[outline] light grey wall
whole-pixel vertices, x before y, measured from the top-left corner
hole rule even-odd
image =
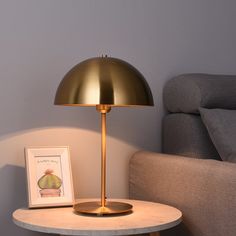
[[[26,204],[26,197],[23,147],[36,145],[70,145],[71,151],[76,197],[98,196],[99,190],[99,132],[99,116],[93,108],[70,108],[53,106],[54,95],[57,87],[64,74],[74,65],[87,58],[106,54],[126,60],[135,66],[143,73],[152,89],[155,102],[155,108],[129,109],[113,109],[108,116],[108,197],[127,197],[128,160],[134,151],[139,149],[160,150],[161,134],[161,119],[163,115],[162,90],[164,83],[174,75],[189,72],[199,72],[236,74],[236,27],[236,2],[232,0],[89,0],[0,0],[0,152],[0,233],[6,236],[17,235],[40,235],[15,227],[11,221],[11,211]]]

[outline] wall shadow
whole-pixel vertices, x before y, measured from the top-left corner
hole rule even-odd
[[[16,209],[27,206],[27,192],[26,188],[27,184],[26,183],[25,168],[13,165],[8,164],[0,168],[1,193],[0,194],[1,198],[0,205],[0,234],[3,235],[33,236],[46,235],[48,234],[43,234],[27,230],[20,228],[13,223],[12,218],[12,214]]]

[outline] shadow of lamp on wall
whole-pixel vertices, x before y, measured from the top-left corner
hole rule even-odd
[[[90,58],[74,66],[65,76],[62,80],[57,90],[54,103],[55,105],[74,106],[95,106],[97,110],[101,115],[101,200],[99,201],[78,203],[73,206],[76,212],[88,214],[105,215],[125,213],[131,211],[132,205],[122,202],[107,201],[106,196],[106,114],[114,107],[152,106],[154,105],[151,91],[148,84],[142,74],[138,70],[128,63],[119,59],[105,56],[105,57]]]

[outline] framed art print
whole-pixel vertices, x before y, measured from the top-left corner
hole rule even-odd
[[[30,147],[25,149],[25,154],[26,168],[28,188],[28,196],[29,208],[49,207],[56,206],[61,206],[72,205],[74,201],[74,196],[71,169],[69,151],[69,147]]]

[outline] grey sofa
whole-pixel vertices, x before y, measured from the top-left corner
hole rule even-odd
[[[164,92],[164,102],[169,114],[163,119],[163,151],[165,154],[142,151],[134,154],[130,161],[130,198],[165,203],[179,208],[183,214],[183,222],[178,226],[172,229],[160,232],[160,235],[167,236],[236,236],[236,163],[223,161],[206,127],[203,123],[199,111],[199,107],[229,109],[236,109],[236,76],[211,75],[201,74],[189,74],[179,76],[169,81],[165,87]]]

